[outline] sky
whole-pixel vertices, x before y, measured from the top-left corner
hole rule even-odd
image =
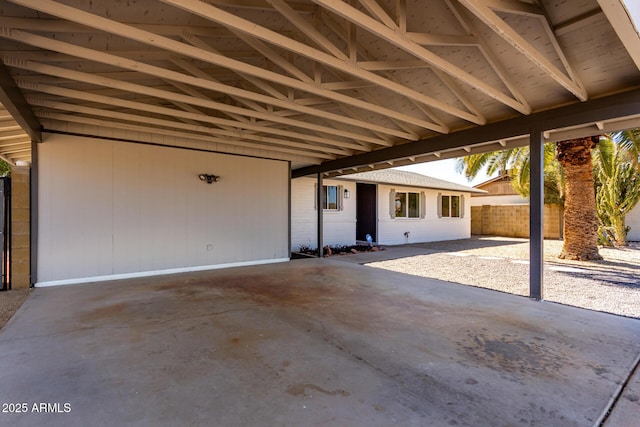
[[[632,18],[636,27],[636,31],[640,31],[640,2],[637,0],[623,0],[624,4]]]
[[[395,169],[419,173],[425,175],[468,186],[473,186],[492,178],[483,173],[479,174],[473,181],[469,182],[465,176],[456,172],[456,165],[457,159],[448,159],[444,160],[441,160],[417,164],[399,167]]]

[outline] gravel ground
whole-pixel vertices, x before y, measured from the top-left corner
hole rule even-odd
[[[19,290],[4,291],[0,292],[0,330],[5,325],[30,294],[31,289],[21,289]]]
[[[465,240],[410,245],[424,249],[427,254],[365,264],[370,266],[414,275],[481,287],[519,295],[528,296],[529,260],[529,240],[504,238],[474,238]],[[594,262],[570,261],[557,259],[562,247],[562,241],[549,240],[544,245],[545,261],[543,294],[544,300],[631,317],[640,318],[640,244],[636,243],[626,248],[601,248],[600,253],[605,260]]]

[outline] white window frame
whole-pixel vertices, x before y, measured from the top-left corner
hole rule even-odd
[[[342,185],[334,185],[328,184],[323,186],[323,197],[322,195],[323,203],[323,212],[337,212],[343,210],[343,194],[344,190]],[[330,186],[336,188],[336,208],[328,208],[328,195]],[[314,209],[317,209],[317,196],[316,198],[317,190],[317,184],[315,184],[314,189]]]
[[[446,218],[457,219],[464,218],[464,195],[456,194],[446,194],[438,193],[438,202],[437,206],[438,212],[438,218]],[[454,198],[458,198],[458,216],[452,216],[453,210],[453,202]],[[443,212],[443,203],[445,198],[449,199],[448,200],[448,212]]]
[[[390,217],[393,219],[410,220],[423,219],[425,216],[425,192],[409,191],[397,191],[391,188],[390,195]],[[409,216],[409,194],[416,194],[417,208],[416,216]],[[397,206],[398,199],[400,194],[405,194],[405,199],[406,211],[403,217],[398,215]]]

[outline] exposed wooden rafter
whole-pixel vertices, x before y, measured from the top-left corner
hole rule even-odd
[[[56,16],[85,24],[100,30],[161,48],[180,55],[184,55],[256,77],[264,79],[295,89],[326,97],[335,101],[349,104],[353,106],[410,122],[427,129],[442,131],[438,125],[385,108],[355,99],[348,96],[288,77],[217,54],[164,37],[124,24],[48,0],[11,0],[14,2]],[[401,86],[398,90],[422,98],[429,98]],[[459,110],[460,115],[465,117],[471,121],[476,121],[475,117],[468,113]],[[220,10],[220,13],[234,21],[240,18]],[[213,8],[208,10],[213,13],[219,9],[201,3],[196,6]],[[458,110],[438,101],[434,101],[448,110]],[[386,79],[375,76],[378,84],[385,85]],[[255,25],[248,24],[249,27],[255,28]]]
[[[22,88],[63,97],[97,103],[114,107],[119,107],[163,115],[169,117],[185,118],[224,127],[225,126],[276,135],[296,140],[301,139],[310,142],[330,145],[357,150],[362,146],[350,142],[344,142],[302,134],[283,129],[262,126],[251,123],[238,123],[231,120],[215,117],[202,113],[195,113],[154,105],[148,102],[142,102],[126,100],[114,97],[99,95],[88,92],[29,82],[24,82],[19,79],[15,82]]]
[[[160,0],[208,19],[219,24],[275,45],[312,60],[317,61],[358,78],[370,81],[380,86],[404,96],[474,123],[482,124],[483,122],[471,114],[404,86],[390,81],[376,74],[368,72],[350,64],[350,63],[287,37],[227,12],[196,0]],[[432,124],[427,128],[434,130],[442,131]]]
[[[148,0],[142,3],[107,0],[85,4],[63,0],[5,0],[0,15],[0,85],[12,113],[0,109],[0,157],[13,161],[27,157],[31,136],[20,135],[23,127],[36,135],[42,119],[46,130],[82,133],[84,128],[112,126],[125,141],[130,134],[146,143],[164,137],[179,146],[184,138],[190,144],[224,151],[291,160],[293,168],[312,165],[354,164],[346,159],[369,159],[355,169],[374,169],[479,152],[492,148],[509,148],[527,141],[521,136],[502,134],[497,140],[474,144],[475,135],[514,118],[529,124],[527,117],[565,105],[629,91],[640,79],[640,38],[622,0],[598,0],[590,2],[560,2],[528,0]],[[537,132],[548,137],[603,131],[638,121],[636,116],[615,121],[600,117],[585,124]],[[29,117],[30,124],[19,126],[9,116]],[[473,141],[457,141],[463,130]],[[388,154],[409,154],[383,159]]]
[[[628,10],[621,0],[598,0],[598,3],[609,21],[615,24],[613,28],[629,53],[638,69],[640,69],[640,39],[639,28],[640,22],[634,22]]]
[[[583,102],[588,98],[586,90],[577,75],[572,69],[547,23],[546,19],[541,19],[541,24],[545,27],[553,45],[568,74],[558,69],[554,64],[535,48],[495,13],[495,10],[523,13],[522,8],[524,4],[520,2],[509,2],[508,7],[504,7],[504,1],[488,0],[457,0],[470,11],[514,47],[528,58],[559,84],[572,93]],[[540,15],[539,11],[533,15]]]
[[[496,100],[524,114],[530,113],[530,109],[526,106],[479,79],[428,50],[422,46],[410,40],[402,33],[390,28],[343,2],[330,0],[312,0],[316,3],[352,22],[356,23],[361,28],[389,42],[446,73],[468,84]]]
[[[44,37],[18,30],[4,29],[5,37],[11,38],[37,46],[104,63],[142,72],[159,77],[187,83],[191,85],[256,101],[268,103],[277,107],[295,109],[301,112],[343,122],[369,130],[373,129],[409,139],[413,136],[387,128],[362,122],[359,123],[349,118],[300,105],[289,100],[283,100],[255,93],[201,78],[192,76],[131,60],[124,59],[114,55],[89,49],[50,39]],[[387,146],[386,142],[369,138],[369,142]],[[63,77],[64,70],[60,69],[59,77]],[[228,108],[224,105],[218,106],[222,108]],[[13,57],[13,63],[18,63]]]
[[[13,78],[5,66],[0,61],[0,106],[7,110],[14,120],[19,124],[23,131],[27,133],[34,142],[42,142],[41,125],[39,121],[36,117],[22,94],[18,89]]]

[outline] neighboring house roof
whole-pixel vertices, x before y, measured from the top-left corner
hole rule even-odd
[[[506,174],[502,174],[498,176],[473,186],[475,188],[481,188],[490,184],[497,182],[508,182],[512,181],[510,175]]]
[[[338,179],[361,182],[380,183],[405,186],[466,192],[475,193],[487,193],[483,190],[475,189],[471,187],[432,177],[412,172],[388,169],[357,173],[338,177]]]
[[[519,195],[513,188],[511,184],[512,179],[510,173],[502,173],[496,177],[490,179],[474,186],[475,189],[485,190],[485,194],[477,194],[473,196],[510,196]]]

